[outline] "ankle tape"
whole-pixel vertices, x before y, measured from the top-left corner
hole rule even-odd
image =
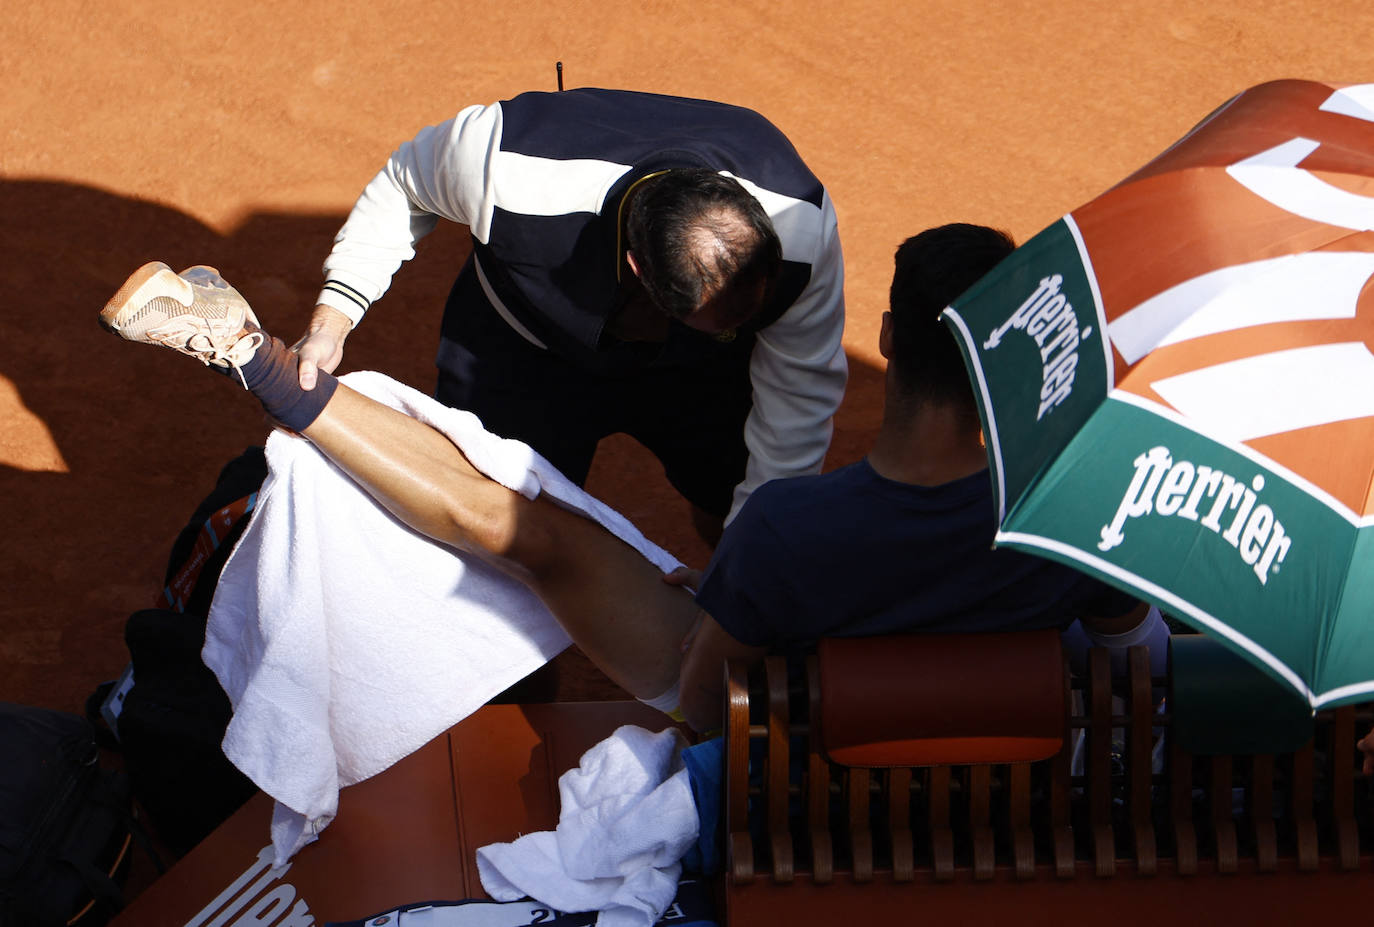
[[[315,389],[307,391],[299,386],[298,357],[288,349],[280,339],[268,336],[250,360],[241,367],[241,374],[249,390],[259,400],[267,414],[286,428],[298,432],[302,431],[315,421],[336,390],[339,381],[331,374],[319,370]]]

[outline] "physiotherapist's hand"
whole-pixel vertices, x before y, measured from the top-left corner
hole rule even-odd
[[[1364,774],[1374,774],[1374,730],[1357,742],[1357,746],[1364,754],[1363,765],[1362,769]]]
[[[330,306],[316,305],[307,332],[291,349],[299,356],[298,371],[300,384],[303,389],[310,390],[316,386],[318,369],[332,373],[342,361],[344,343],[354,323],[345,315]]]
[[[703,571],[683,566],[679,566],[670,572],[663,574],[662,579],[668,585],[682,586],[691,591],[698,590],[704,575]]]

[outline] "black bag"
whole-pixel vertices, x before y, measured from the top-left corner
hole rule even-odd
[[[264,446],[253,446],[248,448],[222,468],[215,485],[193,513],[172,544],[169,556],[164,589],[156,606],[199,616],[202,623],[209,610],[217,581],[230,552],[248,524],[249,517],[256,506],[257,494],[267,474]]]
[[[223,467],[216,484],[173,543],[159,607],[134,612],[126,623],[125,636],[131,658],[133,685],[124,696],[114,725],[135,796],[165,847],[178,856],[195,846],[255,793],[256,787],[226,759],[220,746],[232,709],[219,683],[201,659],[209,607],[224,561],[246,526],[267,469],[262,447],[252,447]]]
[[[127,781],[121,773],[100,767],[93,726],[79,715],[0,702],[0,864],[0,927],[53,927],[103,924],[122,907],[121,883],[132,844],[131,801]]]
[[[125,637],[131,655],[135,684],[126,697],[117,725],[121,747],[133,791],[157,835],[172,853],[180,856],[199,843],[255,793],[257,787],[224,757],[221,742],[232,712],[228,699],[200,655],[205,633],[205,617],[162,609],[149,609],[132,614],[126,626]]]

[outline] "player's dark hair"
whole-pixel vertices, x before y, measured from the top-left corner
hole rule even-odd
[[[638,264],[640,279],[652,301],[671,316],[682,320],[716,294],[755,294],[775,276],[781,263],[781,244],[763,205],[736,180],[706,168],[674,169],[645,181],[632,197],[626,221],[627,246]]]
[[[892,352],[888,362],[895,372],[899,387],[917,399],[961,405],[976,418],[976,406],[963,359],[952,332],[938,318],[943,310],[1016,248],[1007,233],[983,226],[957,223],[929,229],[905,241],[896,251],[895,270],[890,292],[890,310],[892,314]]]

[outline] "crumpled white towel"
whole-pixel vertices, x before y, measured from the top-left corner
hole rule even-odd
[[[524,585],[488,563],[433,542],[403,525],[306,441],[278,430],[266,442],[269,473],[248,528],[224,567],[211,608],[203,657],[227,693],[235,710],[222,744],[227,757],[277,803],[272,828],[276,865],[282,865],[333,820],[340,788],[371,777],[412,752],[565,648],[570,641],[540,600]],[[378,373],[344,376],[343,383],[445,431],[477,468],[531,499],[542,492],[604,525],[666,572],[679,564],[674,557],[646,540],[627,520],[573,484],[527,445],[489,434],[473,414],[453,409]]]
[[[584,754],[578,768],[565,772],[559,781],[561,811],[556,831],[527,834],[510,843],[493,844],[477,849],[478,870],[485,891],[497,901],[511,901],[528,896],[561,911],[599,911],[597,927],[649,927],[659,919],[675,896],[681,871],[681,859],[697,838],[699,822],[686,769],[679,756],[685,741],[675,728],[656,733],[627,724]]]

